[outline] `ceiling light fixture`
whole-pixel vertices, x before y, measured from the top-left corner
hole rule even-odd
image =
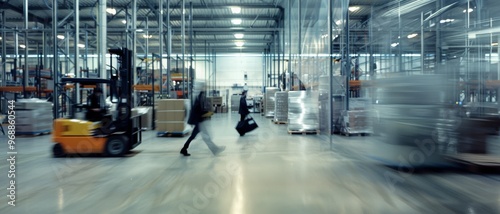
[[[143,32],[145,30],[141,29],[137,29],[136,32]]]
[[[106,12],[112,15],[116,15],[117,12],[115,8],[106,8]]]
[[[25,47],[26,49],[26,46],[22,44],[20,45],[19,46],[19,47],[24,49]]]
[[[241,7],[232,7],[230,8],[232,13],[235,14],[240,14],[241,12]]]
[[[152,38],[152,35],[145,34],[144,33],[143,38]]]
[[[65,39],[65,36],[63,35],[57,35],[57,38],[63,40],[61,39]]]
[[[244,42],[235,42],[235,45],[238,47],[242,47],[244,44]]]
[[[360,7],[358,6],[351,6],[347,9],[351,12],[354,12],[360,9]]]
[[[392,42],[391,47],[395,47],[399,45],[399,43],[393,43]]]
[[[469,13],[473,12],[473,9],[471,8],[467,9],[465,9],[464,8],[463,13],[466,13],[468,10],[468,14]]]
[[[107,7],[106,10],[106,12],[114,16],[114,14],[115,16],[117,12],[116,10],[113,6],[113,0],[111,0],[111,7]]]
[[[455,21],[454,19],[442,19],[444,20],[440,20],[440,23],[444,24],[442,23],[447,23]]]
[[[342,24],[342,20],[338,20],[334,23],[336,23],[336,25],[341,25]]]
[[[122,23],[125,24],[128,22],[126,20],[122,20]]]
[[[78,44],[77,46],[81,48],[85,48],[85,44]]]
[[[410,39],[412,38],[414,38],[419,35],[416,33],[412,33],[414,34],[410,34],[406,37]]]
[[[240,33],[236,33],[235,32],[234,37],[238,39],[242,39],[244,36],[244,34]]]
[[[241,24],[242,22],[242,20],[240,19],[232,19],[231,22],[232,24],[237,25]]]
[[[498,42],[495,42],[490,45],[494,46],[498,46]]]

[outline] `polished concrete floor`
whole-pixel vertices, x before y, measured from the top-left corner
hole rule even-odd
[[[453,172],[430,172],[426,173],[398,172],[364,158],[370,150],[363,146],[372,143],[372,137],[354,137],[334,136],[332,145],[325,135],[291,135],[286,132],[286,125],[277,125],[258,115],[254,115],[260,127],[255,131],[240,138],[234,129],[239,114],[217,114],[209,121],[213,140],[219,145],[225,145],[228,149],[215,158],[199,136],[192,144],[190,157],[180,156],[179,151],[186,138],[158,138],[152,130],[145,132],[143,142],[130,157],[116,158],[88,157],[52,158],[50,136],[17,137],[16,184],[16,207],[8,206],[8,179],[7,144],[2,144],[0,165],[1,183],[0,213],[175,213],[253,214],[304,213],[470,213],[500,213],[500,176],[493,174],[480,174]],[[2,135],[1,141],[6,143],[6,137]]]

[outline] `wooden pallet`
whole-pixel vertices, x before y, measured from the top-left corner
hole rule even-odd
[[[182,137],[186,136],[189,132],[188,131],[182,132],[171,132],[159,131],[161,132],[157,132],[157,137]]]
[[[320,130],[288,130],[288,133],[291,134],[304,134],[302,135],[311,134],[320,134]]]
[[[276,124],[287,124],[287,121],[274,121],[273,119],[273,123]]]

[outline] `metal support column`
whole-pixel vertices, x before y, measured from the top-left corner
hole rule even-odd
[[[168,95],[170,98],[171,84],[171,62],[172,56],[171,58],[172,52],[172,27],[170,21],[171,12],[170,7],[170,0],[167,0],[167,18],[166,16],[167,22],[167,70],[166,72],[167,76],[167,81],[166,86]],[[176,92],[174,91],[173,91],[174,93]]]
[[[334,21],[333,18],[333,0],[329,0],[328,3],[328,18],[327,22],[328,26],[328,49],[329,53],[328,60],[329,83],[328,104],[328,112],[327,116],[328,126],[328,132],[330,145],[330,149],[332,149],[332,144],[333,122],[333,118],[332,116],[334,112],[333,105],[333,82],[334,84],[333,77],[333,56],[334,52],[333,47],[333,32],[332,34]]]
[[[346,40],[346,45],[344,49],[344,59],[345,66],[346,72],[345,70],[346,77],[345,84],[346,88],[345,103],[345,110],[349,110],[350,87],[351,66],[350,47],[350,39],[349,24],[349,20],[348,3],[344,2],[343,1],[342,12],[345,13],[345,14],[344,19],[345,17],[344,24],[345,22],[344,28]]]
[[[195,77],[194,78],[193,61],[194,54],[193,43],[193,5],[192,1],[190,1],[189,6],[190,6],[189,11],[189,41],[190,49],[189,53],[190,61],[188,76],[188,83],[192,83],[190,84],[188,84],[188,94],[191,95],[193,90],[193,84]]]
[[[25,45],[24,52],[24,61],[23,80],[23,94],[24,98],[27,98],[27,94],[26,87],[28,86],[29,80],[28,81],[29,75],[28,56],[29,50],[28,52],[29,47],[28,34],[29,25],[28,14],[28,0],[24,0],[23,9],[24,7],[23,13],[24,11],[24,25],[25,29],[24,36]]]
[[[54,81],[53,102],[53,117],[54,119],[59,118],[59,92],[58,88],[59,84],[59,77],[58,66],[59,62],[58,55],[58,45],[57,36],[56,38],[58,31],[58,10],[57,12],[58,4],[58,0],[52,0],[52,18],[53,16],[52,23],[52,34],[53,44],[52,42],[53,48],[53,62],[52,69],[54,73]]]
[[[291,17],[292,10],[292,6],[290,2],[288,4],[288,36],[288,53],[289,51],[288,58],[288,70],[289,76],[288,81],[287,79],[288,85],[287,90],[290,91],[291,91],[292,87],[292,81],[291,81],[293,77],[292,70],[292,23],[292,15]]]
[[[302,0],[298,0],[298,42],[297,41],[298,49],[298,72],[297,77],[299,80],[299,90],[301,90],[302,75],[302,32]]]
[[[421,22],[420,37],[421,47],[420,45],[421,51],[421,68],[421,72],[423,75],[425,71],[424,69],[425,65],[424,67],[425,60],[424,62],[425,55],[424,44],[424,12],[421,12]],[[402,59],[402,55],[400,52],[400,56]]]
[[[5,10],[4,10],[1,12],[2,16],[2,35],[1,33],[2,39],[2,86],[4,86],[6,85],[7,77],[6,79],[7,74],[6,55],[6,34],[5,29],[6,31],[5,22],[6,24]]]
[[[74,71],[77,78],[81,78],[80,66],[79,59],[79,55],[80,29],[79,31],[80,27],[79,6],[79,0],[74,0],[74,28],[75,32],[74,39]],[[76,84],[75,88],[76,94],[76,98],[75,98],[79,103],[80,99],[80,89],[79,84]]]
[[[107,43],[107,25],[106,4],[106,0],[99,0],[98,19],[98,55],[99,59],[98,62],[100,77],[105,79],[108,78],[107,71],[106,63]],[[107,89],[108,88],[104,87],[102,89],[104,97],[108,96],[107,95]]]
[[[182,58],[181,56],[182,66],[182,92],[183,98],[189,98],[187,97],[186,96],[186,83],[185,60],[185,22],[186,24],[185,15],[185,0],[182,0],[181,5],[182,3],[181,20],[181,52]],[[191,105],[192,103],[192,98],[191,100]]]
[[[130,84],[135,85],[138,83],[137,62],[136,58],[137,56],[137,0],[132,0],[132,16],[130,20],[127,20],[127,22],[130,21],[131,31],[131,36],[132,38],[131,45],[130,49],[132,50],[132,79]],[[134,89],[132,99],[133,107],[137,106],[138,101],[137,103],[138,97],[137,99],[137,94]],[[153,106],[153,119],[154,117],[154,107],[154,103]],[[153,129],[154,127],[154,119],[153,120]]]
[[[163,27],[164,14],[163,1],[165,0],[159,0],[159,15],[158,19],[159,35],[159,54],[160,58],[159,67],[159,79],[160,77],[159,84],[159,90],[160,98],[163,98],[163,83],[164,85],[163,78],[163,53],[164,49],[163,44],[163,34],[164,36]],[[166,82],[169,78],[167,77]]]

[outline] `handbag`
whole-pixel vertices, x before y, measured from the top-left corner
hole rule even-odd
[[[252,117],[248,116],[243,121],[239,121],[236,127],[237,132],[242,136],[247,133],[254,130],[254,129],[258,128],[258,125]]]

